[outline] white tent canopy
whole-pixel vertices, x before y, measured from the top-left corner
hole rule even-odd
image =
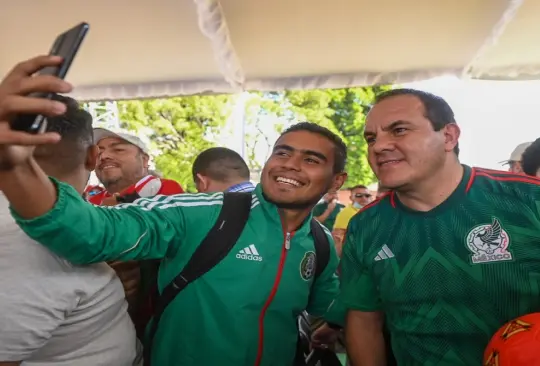
[[[67,78],[76,86],[74,97],[85,100],[141,98],[206,93],[224,93],[245,90],[272,90],[356,86],[380,83],[401,83],[424,79],[449,73],[476,78],[510,80],[540,78],[540,0],[214,0],[3,0],[0,9],[0,78],[16,62],[40,53],[46,53],[56,35],[83,20],[91,24],[91,30]]]

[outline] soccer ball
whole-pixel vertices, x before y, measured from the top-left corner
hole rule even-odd
[[[496,332],[490,341],[484,353],[483,366],[540,366],[540,313],[532,313],[515,319],[507,323]]]

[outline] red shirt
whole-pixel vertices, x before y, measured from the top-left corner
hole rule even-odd
[[[185,193],[180,184],[172,180],[154,177],[155,176],[148,175],[126,189],[119,193],[120,196],[137,192],[140,197],[151,197],[157,195],[172,195],[181,193]],[[103,200],[112,196],[108,191],[105,190],[87,198],[89,202],[96,205],[102,205]]]

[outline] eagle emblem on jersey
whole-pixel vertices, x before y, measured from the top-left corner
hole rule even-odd
[[[505,261],[513,260],[512,254],[508,249],[510,243],[510,239],[508,234],[502,227],[500,222],[497,218],[493,218],[492,223],[480,225],[473,228],[466,237],[466,245],[472,253],[472,263],[474,264],[494,262]]]
[[[304,281],[308,281],[309,280],[313,277],[315,273],[316,263],[316,256],[315,252],[309,251],[307,252],[306,252],[303,258],[300,263],[300,273],[301,277]]]

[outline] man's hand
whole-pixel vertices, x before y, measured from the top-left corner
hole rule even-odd
[[[44,67],[57,65],[62,62],[62,58],[47,56],[40,56],[21,63],[15,67],[0,83],[0,188],[10,202],[12,207],[21,217],[29,219],[41,216],[53,208],[57,198],[56,188],[32,157],[33,148],[37,145],[59,142],[59,136],[55,134],[32,134],[11,130],[10,122],[17,114],[40,114],[48,117],[62,115],[66,109],[66,105],[51,100],[32,97],[28,94],[41,92],[48,93],[67,93],[72,89],[71,85],[53,76],[39,75],[32,75]]]
[[[138,292],[140,284],[141,276],[139,262],[137,261],[129,261],[125,262],[116,261],[108,263],[115,271],[122,283],[123,284],[126,298],[129,304],[133,304],[137,300]]]
[[[335,200],[333,200],[328,203],[327,210],[330,213],[334,210],[337,204],[337,200],[333,199]]]
[[[32,75],[44,67],[57,65],[63,62],[61,58],[53,56],[40,56],[21,63],[14,67],[0,83],[0,171],[8,171],[28,161],[31,157],[34,146],[59,142],[59,137],[56,133],[33,134],[12,130],[9,123],[17,114],[39,114],[47,116],[54,116],[63,114],[67,107],[62,103],[41,98],[29,97],[30,93],[42,92],[49,93],[65,93],[71,91],[71,85],[61,79],[48,75]]]
[[[337,341],[340,331],[329,327],[327,323],[325,323],[315,330],[312,335],[312,343],[313,347],[318,348],[331,348],[331,350]]]

